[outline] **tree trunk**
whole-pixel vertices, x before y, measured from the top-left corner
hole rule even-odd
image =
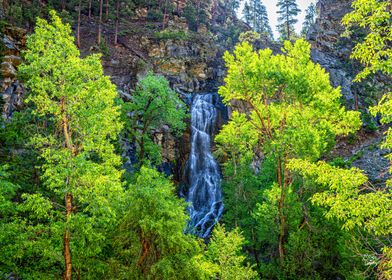
[[[167,16],[167,0],[164,1],[164,5],[163,10],[164,8],[163,17],[162,30],[165,29],[167,18],[168,14]]]
[[[64,233],[63,244],[64,248],[63,249],[65,267],[63,275],[63,280],[71,280],[72,276],[72,260],[70,246],[70,231],[68,227],[68,223],[71,217],[72,211],[72,199],[73,199],[72,195],[69,191],[65,197],[66,219],[66,225]],[[65,98],[63,95],[60,102],[61,110],[62,115],[63,113],[62,127],[64,138],[66,148],[70,149],[73,154],[74,152],[73,146],[69,130],[69,124],[66,112],[66,107]],[[67,176],[66,181],[67,186],[70,180]]]
[[[291,35],[290,33],[289,18],[289,7],[287,4],[286,8],[287,16],[286,20],[287,36],[287,40],[290,40]]]
[[[66,4],[66,0],[62,0],[62,5],[61,6],[62,10],[65,10]]]
[[[105,6],[106,10],[105,15],[105,20],[107,21],[109,17],[109,0],[106,0],[106,8]]]
[[[99,47],[101,43],[102,22],[102,18],[103,6],[103,0],[100,0],[100,6],[99,19],[98,30],[98,34],[97,43]]]
[[[81,17],[81,0],[79,0],[78,12],[78,16],[77,31],[77,47],[80,48],[80,33]]]
[[[71,193],[67,193],[65,197],[66,213],[66,228],[64,234],[64,238],[63,242],[64,248],[64,254],[65,268],[63,276],[63,280],[71,280],[72,278],[72,262],[70,246],[70,232],[68,228],[68,222],[71,216],[72,210],[72,195]]]
[[[119,14],[120,4],[120,0],[117,0],[116,3],[116,16],[115,29],[114,44],[117,45],[118,41],[118,37],[119,21]]]
[[[91,19],[92,13],[92,0],[89,0],[89,8],[88,15],[89,19]]]

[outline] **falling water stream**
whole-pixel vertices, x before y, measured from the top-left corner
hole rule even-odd
[[[190,185],[188,193],[187,200],[190,204],[189,208],[190,216],[190,221],[188,227],[189,231],[198,236],[204,238],[208,237],[213,227],[220,218],[222,214],[223,208],[222,195],[220,187],[220,175],[218,165],[213,157],[211,153],[211,137],[215,123],[216,123],[217,111],[213,103],[213,94],[201,94],[195,96],[191,107],[191,126],[192,130],[191,143],[191,150],[189,158],[189,177]]]

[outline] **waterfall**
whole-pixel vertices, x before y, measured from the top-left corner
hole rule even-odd
[[[222,193],[220,187],[220,175],[218,165],[213,157],[211,153],[211,138],[217,115],[217,111],[213,103],[213,94],[195,95],[191,108],[191,126],[192,130],[191,141],[191,150],[188,163],[189,170],[189,179],[190,185],[187,198],[189,205],[190,221],[188,225],[188,231],[200,237],[204,238],[208,237],[213,227],[220,218],[223,211]]]

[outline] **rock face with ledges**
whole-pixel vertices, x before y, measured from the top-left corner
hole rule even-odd
[[[355,76],[355,70],[352,65],[349,58],[353,44],[350,39],[341,37],[344,31],[341,21],[344,15],[351,11],[351,0],[320,0],[317,4],[317,11],[318,15],[315,25],[311,27],[306,37],[312,45],[312,60],[318,63],[330,73],[332,85],[336,87],[340,85],[347,104],[354,108],[356,102],[352,87],[353,85],[352,81]]]
[[[312,51],[311,55],[314,62],[318,63],[329,72],[332,85],[336,87],[340,86],[343,94],[345,104],[347,108],[361,111],[364,127],[359,133],[355,142],[349,145],[347,139],[339,140],[337,145],[332,153],[330,157],[341,157],[347,161],[352,162],[352,165],[363,170],[372,183],[379,185],[385,184],[388,174],[389,161],[384,157],[387,151],[380,149],[380,145],[383,140],[383,127],[378,127],[377,120],[369,114],[368,108],[376,103],[382,95],[390,89],[391,85],[390,78],[380,75],[371,76],[361,83],[354,83],[353,80],[362,67],[358,62],[351,59],[350,56],[353,48],[360,34],[353,34],[351,38],[341,37],[345,29],[341,22],[343,17],[352,10],[351,5],[353,0],[319,0],[317,4],[317,9],[318,15],[315,25],[311,27],[307,35],[308,40],[312,46]],[[350,160],[355,157],[354,161]]]
[[[5,120],[11,118],[13,112],[22,107],[23,103],[22,99],[24,92],[24,87],[17,79],[17,68],[22,62],[20,54],[24,47],[26,42],[26,30],[10,26],[5,26],[3,32],[1,35],[1,40],[0,44],[2,45],[1,54],[3,55],[0,60],[0,96],[2,108],[2,116]]]

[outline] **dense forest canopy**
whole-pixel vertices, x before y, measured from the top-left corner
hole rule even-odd
[[[392,181],[391,177],[392,121],[391,81],[392,75],[392,3],[386,0],[354,0],[331,33],[346,38],[333,43],[334,51],[344,49],[336,68],[351,69],[353,84],[375,94],[361,102],[357,93],[354,105],[347,101],[344,85],[333,86],[336,74],[316,63],[314,57],[324,50],[327,61],[334,61],[329,43],[323,50],[311,40],[331,40],[324,34],[313,35],[325,22],[326,0],[308,6],[301,34],[294,29],[300,10],[296,0],[277,0],[280,38],[274,40],[264,1],[168,0],[4,1],[0,2],[1,53],[0,184],[0,279],[289,279],[392,279]],[[360,158],[364,146],[386,164],[379,181],[370,176],[373,166],[363,170],[353,163]],[[211,231],[201,238],[191,210],[196,205],[206,213],[202,220]],[[355,150],[345,159],[341,155],[347,151]],[[203,120],[199,127],[194,120]]]

